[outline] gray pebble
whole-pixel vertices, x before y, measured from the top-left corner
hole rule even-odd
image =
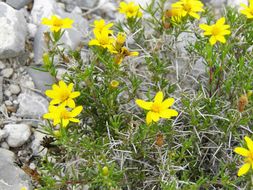
[[[2,77],[9,78],[13,75],[14,70],[11,68],[5,68],[7,69],[3,69],[1,72],[1,74],[4,76]]]
[[[17,95],[15,94],[19,94],[21,90],[19,86],[14,84],[11,84],[9,87],[11,93]]]

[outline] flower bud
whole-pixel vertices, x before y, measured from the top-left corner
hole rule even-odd
[[[105,166],[102,168],[102,172],[103,176],[108,176],[109,172],[109,170],[107,166]]]
[[[119,82],[115,80],[112,80],[110,84],[111,87],[113,88],[117,88],[119,86]]]
[[[245,108],[245,107],[248,103],[248,97],[245,95],[243,95],[239,98],[238,103],[238,108],[239,112],[243,112]]]
[[[44,53],[42,57],[44,64],[44,65],[49,66],[51,65],[50,57],[48,53]]]
[[[162,133],[158,133],[156,137],[156,142],[155,142],[157,146],[162,147],[164,144],[164,137]]]

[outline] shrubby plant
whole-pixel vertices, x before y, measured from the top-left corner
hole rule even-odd
[[[235,189],[244,188],[249,189],[253,188],[252,173],[252,130],[253,122],[252,102],[253,66],[252,41],[253,37],[252,10],[253,1],[243,6],[241,11],[227,7],[224,11],[222,17],[218,18],[199,0],[181,0],[172,4],[170,9],[165,8],[166,0],[154,1],[144,9],[133,3],[120,2],[119,12],[125,15],[125,21],[117,23],[106,23],[103,19],[93,21],[93,35],[88,44],[90,57],[84,62],[81,54],[82,48],[66,51],[61,48],[60,40],[65,30],[70,27],[74,21],[54,15],[50,18],[44,18],[42,23],[50,26],[51,32],[44,33],[48,49],[43,55],[44,70],[56,77],[58,60],[68,64],[68,71],[46,94],[50,99],[49,111],[43,116],[49,123],[42,127],[51,139],[48,145],[48,153],[40,160],[39,171],[41,176],[38,188],[42,190],[57,189],[81,189],[87,186],[91,189],[135,189],[161,189],[165,190],[184,189]],[[179,59],[176,48],[180,34],[193,34],[197,40],[187,45],[187,63],[178,61],[179,66],[187,67],[201,57],[206,70],[201,81],[193,75],[189,76],[196,83],[187,88],[180,80],[180,73],[172,62]],[[242,148],[243,138],[245,139],[248,149]],[[130,35],[135,43],[127,44]],[[237,154],[245,157],[244,161]],[[245,164],[239,169],[241,162]],[[152,31],[151,35],[146,31]]]

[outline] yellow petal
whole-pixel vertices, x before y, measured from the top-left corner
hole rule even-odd
[[[250,168],[251,164],[250,166],[250,163],[247,163],[245,164],[240,168],[238,172],[238,176],[241,176],[247,173]]]
[[[151,117],[153,121],[158,122],[160,118],[160,117],[159,113],[153,112],[151,112]]]
[[[47,97],[54,99],[52,98],[56,98],[56,94],[55,91],[51,90],[46,90],[45,92],[46,96],[49,96]]]
[[[81,121],[79,119],[73,118],[68,119],[72,122],[79,123]]]
[[[164,110],[159,113],[160,117],[169,119],[170,118],[174,116],[178,116],[178,112],[175,110],[171,109],[167,109],[165,110]]]
[[[216,23],[216,25],[217,25],[221,26],[225,24],[225,17],[223,17],[219,19]]]
[[[52,117],[51,113],[47,113],[43,115],[43,118],[46,119],[52,119]]]
[[[216,36],[216,39],[221,42],[224,43],[226,42],[226,40],[224,36]]]
[[[73,91],[70,95],[70,98],[75,98],[79,96],[80,96],[80,92],[76,91],[74,93]]]
[[[129,56],[138,56],[139,54],[139,52],[131,52],[130,51]]]
[[[173,98],[167,98],[166,100],[162,102],[162,106],[164,109],[169,107],[172,106],[175,101],[175,99]]]
[[[52,99],[54,100],[50,101],[50,104],[53,105],[61,103],[61,100],[59,99]]]
[[[246,149],[241,147],[236,147],[234,150],[234,152],[245,157],[247,157],[249,153],[249,150]]]
[[[52,24],[51,20],[47,18],[43,18],[41,23],[44,25],[52,25]]]
[[[149,111],[146,116],[146,122],[148,125],[152,122],[151,111]]]
[[[244,137],[244,138],[247,144],[248,149],[251,151],[253,151],[253,141],[247,136]]]
[[[161,91],[159,91],[156,95],[154,99],[154,102],[158,103],[162,103],[163,99],[163,92]]]
[[[212,37],[209,39],[210,44],[213,45],[217,42],[216,38],[214,36],[210,36]]]
[[[153,104],[153,102],[147,102],[143,100],[139,99],[138,98],[135,102],[138,106],[146,110],[150,110]]]
[[[211,28],[209,25],[205,24],[200,24],[199,26],[202,30],[209,31]]]
[[[68,88],[66,84],[62,79],[60,82],[59,80],[59,87],[65,90],[66,89]]]
[[[82,106],[78,106],[71,111],[71,116],[74,117],[80,114],[83,109],[83,107]]]
[[[62,119],[62,125],[63,127],[67,127],[68,123],[69,125],[69,120],[67,119]]]
[[[197,19],[200,19],[200,17],[197,13],[193,12],[191,12],[188,14]]]
[[[68,99],[67,102],[67,106],[71,107],[69,108],[74,108],[75,107],[75,103],[73,99]]]
[[[70,83],[67,87],[69,92],[72,92],[74,84],[72,83]]]

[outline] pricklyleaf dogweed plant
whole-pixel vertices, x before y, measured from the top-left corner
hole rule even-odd
[[[44,116],[47,121],[43,128],[48,137],[41,143],[48,151],[39,161],[38,170],[41,175],[40,190],[59,189],[101,189],[105,190],[126,189],[252,189],[253,185],[251,181],[252,151],[250,136],[252,132],[253,111],[252,80],[253,82],[252,25],[250,16],[251,2],[240,9],[226,7],[222,13],[216,14],[200,0],[179,0],[170,4],[168,0],[152,0],[149,5],[139,5],[135,3],[121,1],[118,6],[118,12],[124,16],[114,21],[108,22],[106,15],[101,19],[90,21],[91,38],[87,38],[80,46],[71,50],[62,43],[62,37],[72,24],[69,19],[52,16],[42,22],[50,27],[44,35],[47,47],[43,56],[43,70],[48,72],[57,80],[45,94],[50,100],[48,111]],[[60,77],[56,76],[59,64],[68,70]],[[238,171],[239,157],[235,153],[244,156],[244,164]],[[248,149],[240,147],[241,137],[245,137]],[[87,18],[92,18],[93,13],[88,12]],[[165,98],[168,94],[171,98]]]

